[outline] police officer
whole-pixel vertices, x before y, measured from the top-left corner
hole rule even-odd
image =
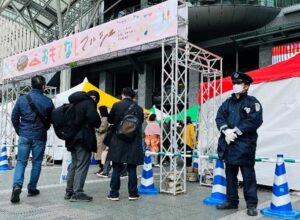
[[[262,125],[262,107],[258,100],[254,97],[247,94],[250,85],[253,81],[251,77],[244,73],[240,72],[234,72],[231,77],[233,85],[233,95],[223,103],[217,112],[216,121],[217,126],[221,133],[218,144],[218,154],[220,159],[224,159],[226,165],[227,193],[227,202],[217,205],[217,209],[237,209],[239,201],[238,192],[238,184],[237,175],[240,168],[243,177],[244,187],[244,195],[247,205],[247,214],[250,216],[257,216],[257,205],[258,201],[257,194],[257,188],[256,177],[254,168],[256,147],[258,135],[257,134],[257,129]]]

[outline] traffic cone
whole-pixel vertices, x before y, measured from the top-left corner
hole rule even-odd
[[[289,193],[288,184],[286,178],[286,173],[283,155],[277,155],[277,159],[274,180],[272,198],[271,203],[269,208],[265,208],[261,210],[261,213],[266,216],[275,218],[288,219],[296,219],[300,217],[300,212],[298,211],[292,210],[292,206]]]
[[[226,180],[224,168],[224,162],[221,160],[216,160],[215,170],[214,171],[213,186],[211,196],[212,197],[208,197],[203,200],[203,203],[206,205],[214,206],[220,204],[224,204],[222,203],[226,202]]]
[[[0,161],[0,171],[2,171],[11,170],[9,166],[8,165],[7,150],[6,146],[4,146],[4,148],[3,146],[1,150]]]
[[[198,167],[199,169],[198,162],[198,158],[195,158],[192,165],[193,169],[193,172],[197,174],[198,174]]]
[[[159,192],[159,191],[155,186],[153,180],[153,174],[151,158],[149,151],[146,151],[144,160],[143,171],[142,175],[141,184],[138,189],[139,194],[154,195],[158,194]]]

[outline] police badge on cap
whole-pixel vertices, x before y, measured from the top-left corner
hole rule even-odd
[[[232,82],[235,84],[244,83],[248,85],[250,85],[253,81],[253,79],[249,76],[246,74],[242,72],[234,72],[231,76]]]

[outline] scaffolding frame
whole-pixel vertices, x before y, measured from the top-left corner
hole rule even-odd
[[[28,81],[12,80],[4,80],[2,85],[1,96],[1,102],[0,111],[1,113],[0,118],[1,122],[0,131],[1,138],[0,143],[5,145],[14,146],[16,143],[16,134],[13,126],[11,120],[11,112],[16,103],[19,96],[27,94],[32,88],[28,83]],[[49,98],[54,98],[56,94],[56,87],[51,87],[47,86],[44,92]]]
[[[181,144],[186,142],[186,126],[184,126],[182,130],[176,120],[181,120],[186,124],[186,113],[188,97],[187,98],[188,84],[188,74],[201,74],[201,84],[208,83],[209,89],[213,89],[213,100],[211,105],[201,108],[200,115],[200,121],[203,121],[205,126],[200,123],[199,135],[204,136],[211,141],[205,142],[200,145],[201,155],[208,155],[215,150],[215,140],[218,134],[214,129],[215,125],[214,120],[215,113],[220,101],[220,96],[221,92],[220,87],[216,86],[216,79],[222,79],[222,58],[214,54],[188,42],[188,41],[180,37],[176,37],[162,42],[162,72],[161,89],[162,93],[161,104],[161,151],[163,152],[160,163],[160,188],[161,192],[175,195],[186,192],[186,148]],[[165,142],[171,143],[169,147],[164,145]],[[213,138],[209,137],[213,128]],[[172,116],[171,120],[167,118],[164,115]],[[165,126],[169,120],[170,127]],[[167,160],[171,165],[165,166]],[[201,101],[206,94],[202,93]],[[178,116],[183,110],[183,113],[179,119]],[[203,170],[210,169],[204,166]],[[205,115],[206,112],[210,114]]]
[[[222,83],[223,79],[222,74],[222,60],[220,60],[220,70],[213,73],[209,72],[205,74],[201,74],[200,99],[201,106],[199,112],[199,116],[198,151],[198,155],[205,155],[203,156],[215,155],[217,152],[217,145],[219,134],[219,132],[216,126],[215,119],[218,109],[222,103]],[[200,179],[200,185],[210,185],[212,184],[214,165],[214,161],[202,158],[198,158],[198,163],[199,167],[198,171]],[[216,63],[212,63],[212,65],[219,65]]]
[[[186,192],[186,149],[180,145],[186,142],[186,127],[180,129],[177,123],[177,118],[180,112],[185,111],[181,119],[186,125],[186,113],[188,97],[188,74],[201,74],[201,84],[208,83],[210,89],[205,92],[209,93],[213,89],[213,96],[217,97],[221,92],[220,86],[217,86],[215,82],[217,78],[222,78],[222,58],[199,47],[188,42],[187,38],[188,28],[188,6],[186,2],[182,0],[178,0],[178,32],[177,36],[129,48],[123,50],[105,54],[77,62],[78,66],[96,62],[161,47],[162,51],[162,68],[161,89],[162,95],[161,103],[162,125],[167,122],[167,118],[162,117],[165,115],[172,115],[176,120],[171,120],[169,130],[164,126],[162,126],[161,132],[161,150],[163,153],[160,163],[160,188],[161,192],[175,195]],[[217,106],[220,102],[213,98],[213,104],[202,108],[200,112],[200,121],[198,137],[205,136],[208,141],[201,142],[200,147],[200,151],[201,155],[207,155],[215,149],[215,140],[218,134],[215,128],[214,117]],[[20,83],[22,79],[27,79],[38,72],[8,80],[4,80],[2,87],[1,123],[11,123],[8,109],[9,102],[13,106],[20,94],[22,87]],[[1,126],[0,134],[6,144],[14,145],[16,136],[11,124],[7,130],[7,126]],[[66,68],[67,64],[38,73],[44,74]],[[203,164],[201,170],[209,170],[208,164]],[[162,145],[167,141],[170,143],[170,148]],[[163,166],[168,159],[170,162],[170,166]],[[201,96],[204,101],[204,90]],[[170,86],[170,91],[166,88]],[[54,93],[56,94],[56,88]]]

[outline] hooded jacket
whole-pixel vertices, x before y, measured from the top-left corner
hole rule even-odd
[[[74,93],[69,96],[69,102],[75,104],[76,119],[74,123],[77,128],[78,126],[78,132],[75,136],[73,141],[66,141],[66,147],[70,152],[76,144],[81,144],[83,147],[92,152],[97,152],[97,144],[95,132],[95,128],[99,128],[101,123],[96,104],[90,96],[87,93],[79,91]]]

